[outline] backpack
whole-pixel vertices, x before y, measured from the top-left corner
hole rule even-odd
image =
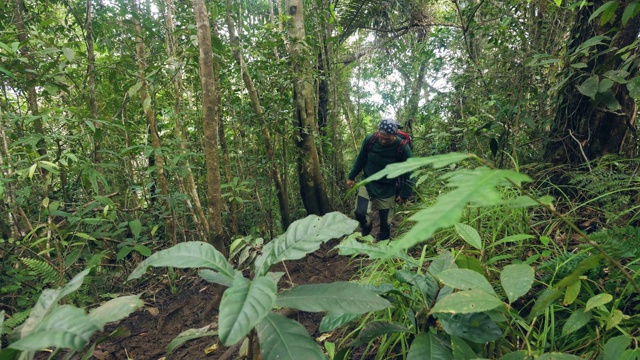
[[[397,155],[398,159],[402,159],[404,151],[405,145],[412,149],[412,137],[407,133],[401,130],[398,130],[397,134],[401,139],[400,143],[397,148]],[[365,150],[369,151],[373,146],[378,139],[379,133],[377,130],[370,139]]]

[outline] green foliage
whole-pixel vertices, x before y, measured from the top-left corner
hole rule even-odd
[[[23,263],[31,270],[35,273],[35,275],[41,279],[43,284],[54,283],[60,283],[60,275],[55,268],[54,268],[48,263],[44,261],[38,259],[26,258],[20,258],[20,261]]]
[[[513,231],[527,231],[529,224],[523,206],[544,205],[546,210],[553,211],[549,198],[538,198],[526,192],[521,184],[531,180],[516,173],[482,167],[473,170],[459,169],[441,177],[447,187],[433,204],[410,216],[417,223],[397,240],[369,244],[354,237],[345,238],[338,248],[341,255],[366,255],[372,262],[368,268],[376,274],[366,272],[363,281],[375,286],[394,304],[393,308],[364,318],[352,333],[355,340],[350,344],[343,344],[343,351],[348,351],[353,344],[365,344],[378,348],[377,360],[395,356],[401,350],[409,358],[432,352],[441,358],[498,358],[497,354],[508,354],[503,358],[576,358],[590,353],[579,350],[586,341],[593,353],[609,339],[620,334],[634,333],[638,321],[630,315],[639,304],[633,288],[622,274],[623,265],[609,261],[608,268],[604,273],[603,260],[612,254],[618,239],[626,238],[625,246],[634,246],[636,228],[593,235],[591,239],[585,238],[578,251],[569,252],[544,235],[536,242],[534,236]],[[439,236],[455,234],[446,228],[455,228],[459,249],[443,249],[438,257],[431,257],[430,246],[425,245],[421,254],[409,245],[436,240]],[[327,314],[324,331],[329,331],[339,323],[348,324],[356,317]],[[396,176],[400,171],[390,166],[374,176]],[[627,342],[621,341],[617,351],[629,351]],[[524,340],[525,352],[512,345]],[[416,240],[400,245],[412,232]],[[467,223],[459,223],[464,218],[479,226],[478,230]],[[481,349],[473,343],[489,343],[493,345]],[[602,243],[602,249],[591,246],[593,240]],[[598,338],[594,340],[594,325],[598,330]],[[416,233],[414,228],[425,228],[424,232]],[[418,158],[415,163],[431,164]],[[525,221],[521,226],[509,222]],[[630,264],[631,273],[638,265]],[[412,168],[405,164],[402,169]]]
[[[255,330],[259,339],[262,359],[320,359],[324,357],[320,349],[310,337],[301,325],[271,311],[277,305],[312,312],[332,311],[340,313],[363,313],[387,308],[392,305],[375,292],[353,283],[341,283],[302,285],[277,293],[277,283],[282,274],[268,271],[277,262],[292,259],[298,259],[319,248],[323,242],[351,233],[358,223],[335,211],[320,217],[313,215],[292,223],[285,233],[277,237],[265,246],[262,254],[256,258],[253,278],[248,278],[238,271],[210,244],[197,242],[182,243],[156,253],[145,260],[130,274],[129,279],[135,279],[143,275],[149,266],[157,267],[206,268],[199,273],[207,280],[216,282],[228,287],[223,294],[220,306],[219,324],[217,333],[225,346],[230,346],[240,341]],[[208,336],[214,333],[204,331],[182,336],[180,340],[173,342],[168,352],[183,340],[196,336]]]
[[[103,330],[105,324],[122,319],[143,305],[138,296],[126,296],[113,299],[93,309],[87,314],[83,309],[70,305],[60,305],[60,301],[80,288],[90,269],[87,269],[74,277],[63,288],[44,290],[35,306],[30,311],[27,318],[21,326],[14,328],[9,338],[11,342],[0,353],[4,359],[33,359],[36,352],[47,348],[64,349],[69,349],[75,352],[83,350],[95,332]],[[19,321],[19,316],[12,318]]]

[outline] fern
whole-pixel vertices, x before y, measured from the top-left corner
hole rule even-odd
[[[602,245],[606,252],[614,258],[619,259],[637,258],[640,254],[640,227],[627,226],[629,227],[626,227],[600,231],[591,235],[591,238]]]
[[[594,213],[584,214],[592,219],[601,217],[605,218],[609,221],[620,219],[625,220],[625,217],[621,217],[620,213],[628,209],[633,198],[637,196],[640,189],[640,183],[632,163],[625,163],[614,161],[617,159],[607,159],[589,172],[579,173],[575,174],[568,183],[577,190],[576,199],[582,204],[580,207],[588,206],[591,210],[603,213],[604,217]]]
[[[60,283],[61,279],[59,274],[55,268],[48,263],[41,260],[29,258],[20,258],[21,262],[24,264],[39,277],[41,278],[42,284],[53,283]]]
[[[18,326],[24,322],[30,315],[31,309],[14,314],[13,316],[3,322],[1,332],[2,335],[9,334]]]
[[[553,279],[556,282],[564,278],[576,270],[581,261],[589,257],[589,254],[584,252],[577,254],[569,252],[563,252],[548,260],[541,262],[536,269],[540,275],[540,282],[549,284]]]

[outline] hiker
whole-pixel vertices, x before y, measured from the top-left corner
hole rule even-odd
[[[366,137],[362,144],[356,159],[346,181],[346,185],[348,189],[354,186],[356,176],[362,171],[365,178],[370,176],[383,169],[390,164],[404,161],[413,155],[410,145],[411,138],[405,133],[400,137],[397,122],[391,119],[384,119],[379,124],[378,131]],[[356,218],[361,226],[361,232],[365,237],[372,231],[371,212],[372,204],[379,214],[380,220],[380,230],[375,240],[380,241],[390,239],[390,223],[393,217],[396,202],[403,203],[407,201],[412,191],[409,179],[410,174],[405,174],[397,178],[390,179],[384,178],[369,183],[358,189],[355,214]]]

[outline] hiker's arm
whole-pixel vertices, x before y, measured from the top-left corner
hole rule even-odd
[[[412,194],[413,190],[414,182],[412,177],[411,179],[411,172],[401,175],[402,181],[402,187],[400,190],[400,195],[401,199],[406,201]],[[413,156],[411,148],[409,146],[405,146],[404,153],[407,159]]]
[[[364,140],[362,144],[357,157],[348,175],[348,180],[353,181],[359,173],[363,170],[367,160],[367,152],[366,147],[371,136],[367,136]]]

